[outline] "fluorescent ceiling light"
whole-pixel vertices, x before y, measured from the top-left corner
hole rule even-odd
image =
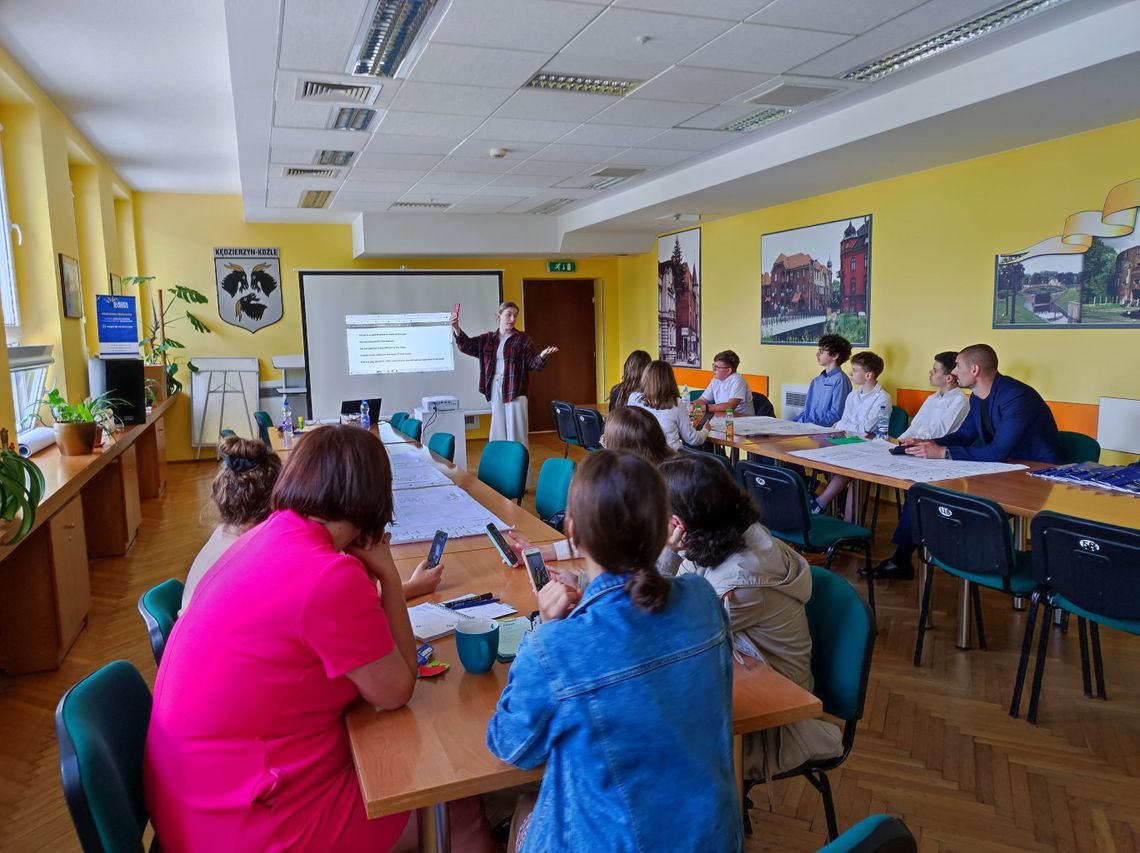
[[[1041,12],[1060,5],[1068,0],[1017,0],[986,14],[912,44],[843,75],[843,79],[871,82],[997,31],[1024,20]]]
[[[761,110],[737,120],[724,125],[718,129],[736,132],[750,132],[760,127],[790,114],[790,110],[774,108]]]
[[[333,116],[331,128],[337,130],[367,131],[377,114],[376,109],[345,107],[336,111]]]
[[[390,206],[389,210],[395,210],[400,209],[407,210],[411,209],[430,210],[444,210],[450,207],[451,203],[425,202],[395,202]]]
[[[327,150],[320,150],[316,156],[315,163],[319,165],[340,166],[348,166],[357,152],[340,150]]]
[[[571,198],[555,198],[527,211],[528,214],[538,214],[540,215],[552,213],[572,203],[578,199]]]
[[[325,190],[311,190],[304,193],[299,206],[302,208],[323,208],[327,205],[331,195],[331,191]]]
[[[400,67],[408,60],[415,60],[423,45],[417,38],[421,32],[431,32],[424,26],[437,8],[446,8],[447,3],[439,0],[379,0],[354,53],[356,58],[348,68],[349,73],[356,75],[385,76],[392,77],[403,76],[407,70]]]
[[[625,95],[641,84],[642,81],[611,78],[593,77],[588,75],[560,74],[541,72],[532,77],[523,88],[529,88],[617,96]]]

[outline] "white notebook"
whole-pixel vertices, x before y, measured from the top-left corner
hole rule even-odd
[[[517,612],[515,608],[503,602],[495,602],[457,610],[453,610],[433,602],[427,602],[407,609],[415,638],[420,642],[429,642],[453,633],[462,619],[478,618],[493,619],[512,614]]]

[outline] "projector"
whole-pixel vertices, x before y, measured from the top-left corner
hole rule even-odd
[[[421,409],[426,412],[435,412],[458,411],[458,399],[453,396],[436,395],[438,396],[424,396],[421,401]]]

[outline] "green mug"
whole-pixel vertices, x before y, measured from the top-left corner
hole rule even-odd
[[[460,660],[468,673],[477,674],[488,672],[495,661],[499,643],[499,627],[497,623],[487,619],[475,617],[461,620],[456,629],[456,645]]]

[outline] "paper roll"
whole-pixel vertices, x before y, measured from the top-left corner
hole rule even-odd
[[[19,454],[23,457],[28,457],[55,443],[55,434],[53,429],[49,427],[37,427],[18,434],[17,438]]]

